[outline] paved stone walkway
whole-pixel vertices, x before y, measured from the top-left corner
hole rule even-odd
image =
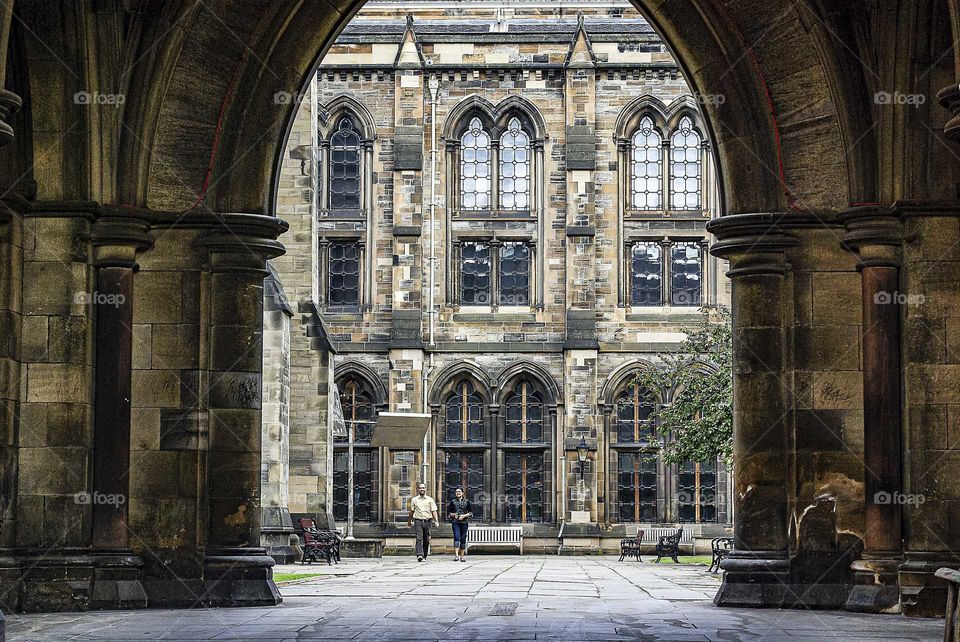
[[[720,583],[701,566],[623,562],[607,557],[477,556],[465,563],[454,563],[450,557],[437,557],[419,565],[414,558],[387,558],[383,560],[345,560],[338,566],[276,567],[276,573],[322,573],[281,587],[285,603],[275,608],[169,610],[67,614],[13,615],[8,620],[8,640],[218,640],[241,639],[269,640],[354,639],[403,640],[745,640],[941,640],[943,620],[922,620],[891,616],[867,616],[836,612],[718,609],[710,601]]]

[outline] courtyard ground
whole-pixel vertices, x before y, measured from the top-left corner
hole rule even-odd
[[[616,557],[477,556],[459,564],[449,556],[433,557],[421,564],[411,557],[389,557],[382,560],[344,559],[338,566],[276,566],[276,574],[321,574],[282,583],[283,605],[271,608],[122,611],[88,613],[13,615],[8,619],[8,640],[182,640],[336,640],[359,639],[398,640],[742,640],[942,640],[943,621],[832,612],[719,609],[710,603],[720,581],[703,566],[628,561],[618,562]]]

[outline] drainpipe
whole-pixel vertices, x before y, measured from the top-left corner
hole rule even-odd
[[[431,178],[430,201],[430,230],[429,303],[428,321],[429,333],[429,346],[432,350],[435,346],[435,283],[436,249],[435,239],[436,225],[436,196],[437,158],[436,109],[439,85],[439,80],[436,75],[432,75],[428,81],[431,103]]]

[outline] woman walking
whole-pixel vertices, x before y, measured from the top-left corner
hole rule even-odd
[[[449,502],[447,512],[453,528],[453,536],[455,552],[455,561],[466,562],[465,558],[467,545],[467,533],[469,520],[472,516],[470,501],[466,498],[462,487],[458,486],[455,491],[455,497]]]

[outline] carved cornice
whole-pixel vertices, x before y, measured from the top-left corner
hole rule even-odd
[[[731,269],[727,275],[733,277],[751,274],[783,274],[787,268],[784,255],[787,250],[797,245],[799,240],[786,233],[784,223],[788,213],[775,212],[773,213],[753,213],[724,216],[707,224],[706,229],[718,239],[711,248],[711,253],[717,257],[731,260]]]
[[[211,269],[215,272],[241,272],[252,271],[267,276],[266,260],[284,254],[284,245],[276,239],[289,228],[289,224],[279,218],[247,213],[228,213],[217,215],[218,221],[196,243],[209,251]]]

